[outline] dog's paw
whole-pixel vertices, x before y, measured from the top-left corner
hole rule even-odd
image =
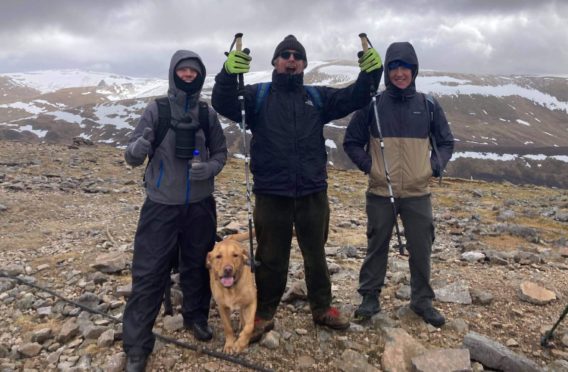
[[[228,354],[232,354],[234,353],[233,348],[234,350],[234,339],[230,340],[226,340],[223,350],[224,352]]]
[[[235,353],[240,353],[245,350],[245,349],[248,345],[248,340],[244,341],[246,340],[239,338],[234,344],[232,348],[234,354]]]

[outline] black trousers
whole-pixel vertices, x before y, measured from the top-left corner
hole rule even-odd
[[[182,313],[185,323],[199,322],[203,323],[207,322],[211,297],[208,272],[205,266],[206,256],[214,245],[216,230],[216,212],[214,198],[211,196],[199,202],[186,205],[167,205],[156,203],[147,198],[142,208],[135,237],[132,267],[132,291],[125,308],[123,320],[123,346],[126,353],[137,354],[148,354],[153,350],[155,339],[152,333],[153,326],[160,309],[166,285],[170,279],[171,266],[177,254],[179,257],[180,284],[183,295]]]
[[[296,198],[256,194],[255,198],[254,221],[258,245],[255,257],[260,264],[255,274],[258,297],[257,315],[265,319],[272,319],[286,287],[293,230],[295,226],[297,239],[304,261],[305,278],[308,291],[308,299],[312,313],[325,310],[331,305],[331,283],[324,248],[328,235],[330,212],[327,194],[327,190],[302,197]]]
[[[418,309],[423,309],[431,306],[434,297],[434,293],[430,285],[431,262],[430,258],[433,242],[435,237],[430,194],[425,196],[395,199],[395,205],[403,223],[409,257],[409,265],[411,277],[411,305]],[[378,295],[383,287],[387,269],[389,245],[393,231],[395,220],[390,199],[367,193],[366,200],[366,210],[368,219],[367,230],[368,247],[366,256],[360,271],[358,292],[363,296],[367,294]]]

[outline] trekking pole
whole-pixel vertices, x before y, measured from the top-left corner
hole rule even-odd
[[[397,210],[393,193],[389,170],[384,148],[385,146],[380,125],[376,99],[378,87],[375,87],[371,82],[371,93],[377,132],[379,137],[381,153],[388,187],[389,197],[392,207],[397,238],[398,241],[399,255],[405,255],[405,246],[402,242],[397,216]],[[370,41],[365,33],[360,33],[359,36],[360,37],[363,50],[365,52],[371,47],[373,47]]]
[[[550,330],[545,332],[541,339],[541,346],[546,347],[550,346],[548,344],[549,339],[551,339],[554,331],[560,323],[568,313],[568,304],[557,321]]]
[[[243,149],[243,153],[245,162],[246,197],[248,216],[249,240],[251,270],[254,274],[257,263],[254,258],[253,241],[253,225],[251,201],[251,192],[249,178],[249,166],[250,160],[247,149],[246,128],[245,115],[246,117],[244,94],[244,83],[243,72],[238,75],[238,99],[240,103],[241,111],[241,123],[240,123],[242,135]],[[237,52],[242,50],[242,41],[243,33],[236,33],[234,39],[229,51],[230,52],[234,45]],[[246,48],[242,51],[247,54],[250,51]]]

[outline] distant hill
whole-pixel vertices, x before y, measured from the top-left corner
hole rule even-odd
[[[568,188],[568,81],[567,77],[535,76],[497,76],[421,71],[417,83],[418,90],[433,94],[444,108],[456,139],[456,153],[447,170],[450,176]],[[93,141],[120,147],[125,145],[129,135],[147,104],[153,97],[166,94],[167,80],[128,77],[106,73],[71,70],[52,70],[26,73],[0,74],[0,139],[70,144],[74,137],[83,137]],[[354,63],[341,61],[323,62],[311,61],[305,76],[306,84],[342,87],[354,81],[359,71]],[[330,165],[343,169],[354,168],[342,149],[342,141],[348,117],[326,125],[325,133]],[[236,125],[222,117],[222,123],[233,155],[242,152],[241,136]],[[249,84],[270,80],[271,70],[247,73],[245,80]],[[207,76],[202,96],[209,101],[214,77]]]

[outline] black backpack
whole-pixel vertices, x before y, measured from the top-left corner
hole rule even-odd
[[[168,97],[161,97],[156,99],[155,98],[158,108],[158,126],[156,130],[155,140],[152,144],[152,155],[155,151],[160,145],[170,128],[174,128],[171,125],[171,114],[170,103]],[[207,148],[209,144],[209,114],[208,103],[199,100],[199,118],[200,128],[204,131],[206,142]],[[148,163],[153,159],[150,155]]]

